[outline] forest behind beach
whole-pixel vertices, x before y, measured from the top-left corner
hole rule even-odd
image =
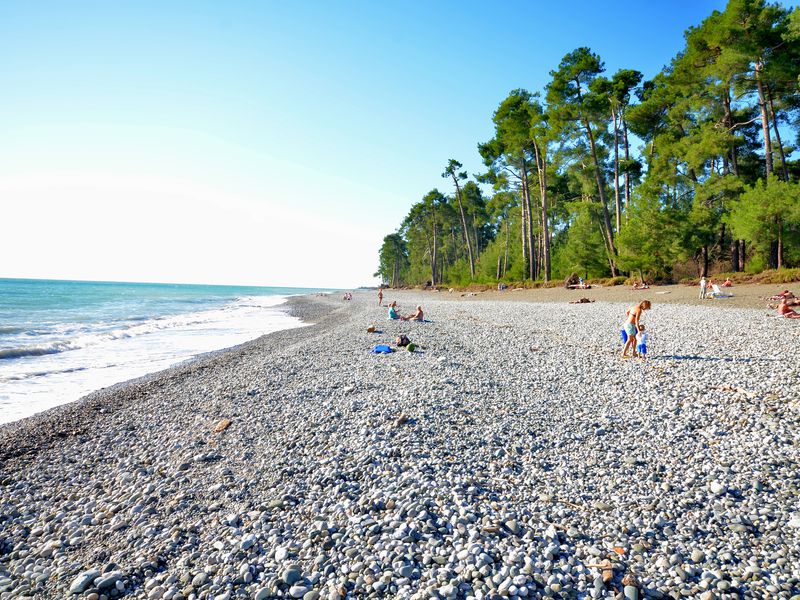
[[[573,274],[589,279],[608,278],[678,281],[721,273],[750,274],[776,270],[778,281],[800,279],[800,87],[800,10],[756,0],[730,0],[723,12],[716,11],[684,34],[685,45],[648,81],[636,68],[635,51],[629,67],[608,73],[600,56],[587,46],[573,49],[554,67],[544,90],[512,89],[491,115],[494,137],[476,141],[484,169],[469,175],[456,158],[443,157],[441,165],[431,165],[432,189],[420,191],[397,230],[385,236],[379,254],[378,278],[390,286],[494,284],[501,281],[528,284],[560,280]]]

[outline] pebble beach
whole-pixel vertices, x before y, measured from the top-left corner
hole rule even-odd
[[[800,599],[800,369],[796,354],[800,322],[767,317],[764,309],[654,301],[644,319],[651,336],[647,360],[621,360],[619,329],[627,303],[600,297],[595,303],[539,302],[453,294],[385,291],[384,302],[397,300],[404,315],[422,303],[428,323],[388,321],[373,292],[358,292],[347,302],[336,296],[291,297],[288,309],[310,325],[276,333],[88,396],[79,401],[0,427],[0,600],[20,598],[104,600],[118,598],[181,600],[399,598],[404,599],[611,598]],[[370,353],[375,344],[391,343],[401,333],[416,344],[416,352]]]

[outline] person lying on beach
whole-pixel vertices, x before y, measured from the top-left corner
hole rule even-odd
[[[423,311],[421,307],[422,306],[418,306],[415,312],[407,316],[401,318],[402,320],[411,321],[420,321],[420,322],[424,320]]]
[[[624,330],[628,336],[622,352],[622,358],[629,358],[628,349],[631,349],[633,357],[639,357],[636,348],[636,336],[639,330],[640,321],[643,311],[651,309],[651,302],[648,300],[644,300],[628,308],[626,312],[627,318],[624,326]]]
[[[573,304],[580,304],[591,303],[595,301],[593,300],[585,297],[578,300],[571,301],[568,303]]]
[[[778,306],[777,310],[779,315],[785,318],[800,318],[800,313],[797,312],[788,305],[788,299],[784,298]]]
[[[768,304],[769,308],[775,309],[779,306],[774,302],[784,302],[788,306],[800,306],[800,298],[797,298],[793,293],[788,290],[784,290],[784,291],[776,295],[764,298],[771,304]]]
[[[796,298],[773,298],[768,299],[771,300],[777,300],[780,302],[778,303],[773,302],[768,304],[769,308],[773,309],[777,309],[780,303],[785,303],[786,307],[800,306],[800,299]]]
[[[400,320],[401,318],[397,311],[397,304],[394,300],[389,307],[388,314],[388,318],[394,320]]]
[[[766,300],[771,301],[780,301],[784,299],[795,299],[795,295],[789,290],[784,290],[784,291],[772,296],[765,298]]]

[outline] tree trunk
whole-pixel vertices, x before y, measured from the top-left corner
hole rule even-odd
[[[432,256],[431,260],[432,270],[432,283],[435,287],[437,283],[438,254],[436,217],[435,208],[432,200]]]
[[[777,269],[781,269],[783,264],[782,257],[783,252],[782,233],[782,222],[780,218],[777,218],[777,236],[778,234],[777,243]]]
[[[616,110],[612,109],[613,126],[614,134],[614,184],[615,200],[616,232],[619,233],[621,226],[621,205],[619,179],[619,131],[618,118]]]
[[[506,240],[504,257],[503,270],[503,278],[505,279],[507,273],[508,261],[509,250],[510,244],[510,235],[509,228],[508,215],[505,220]]]
[[[739,240],[733,239],[731,243],[731,263],[733,272],[739,272]]]
[[[739,271],[742,272],[745,270],[746,253],[745,240],[741,239],[743,240],[739,240]]]
[[[539,181],[541,205],[542,239],[542,256],[544,271],[544,281],[550,281],[551,275],[550,234],[548,219],[547,173],[547,163],[544,154],[544,148],[541,153],[538,145],[534,140],[534,148],[536,155],[537,172]]]
[[[501,277],[502,256],[499,253],[498,255],[497,262],[496,277],[499,281]]]
[[[770,268],[776,269],[778,264],[778,240],[773,240],[770,245]]]
[[[608,202],[604,186],[602,170],[598,158],[593,134],[588,120],[584,119],[584,125],[590,144],[590,148],[594,164],[594,174],[602,207],[604,230],[604,234],[607,244],[612,277],[616,277],[617,273],[615,264],[616,250],[614,243],[613,231],[608,208]]]
[[[617,274],[615,261],[616,255],[616,250],[614,243],[613,231],[608,208],[608,202],[606,194],[601,166],[598,159],[594,137],[590,124],[587,118],[581,116],[582,121],[589,141],[594,167],[594,174],[603,211],[603,217],[605,228],[604,236],[605,235],[609,252],[609,261],[611,265],[611,273],[613,278]],[[580,81],[576,81],[579,101],[582,101],[582,96],[580,90]]]
[[[727,87],[723,96],[724,124],[728,131],[731,131],[733,127],[733,122],[731,108],[730,88]],[[730,153],[730,163],[734,175],[738,177],[738,163],[736,151],[735,140],[731,138]]]
[[[527,228],[528,222],[524,199],[524,180],[520,189],[521,197],[521,225],[522,229],[521,233],[522,237],[522,244],[523,272],[522,274],[523,280],[527,279],[529,257],[527,242],[528,237]]]
[[[759,61],[756,64],[755,71],[762,125],[762,131],[764,138],[766,176],[768,176],[773,173],[772,152],[769,119],[761,73],[763,69],[763,63]]]
[[[623,118],[623,134],[624,152],[626,163],[626,170],[624,174],[625,204],[625,220],[627,224],[630,208],[630,194],[631,190],[630,188],[629,159],[629,147],[627,125],[626,121]]]
[[[528,237],[527,241],[529,250],[529,275],[531,280],[535,280],[536,268],[536,264],[534,254],[534,244],[533,223],[532,206],[530,200],[530,182],[528,176],[528,167],[527,162],[523,156],[522,163],[523,187],[524,193],[523,202],[525,203],[527,216],[527,233]]]
[[[466,242],[471,278],[474,279],[475,275],[475,264],[472,245],[467,224],[466,217],[461,197],[461,191],[457,176],[454,172],[452,176],[456,189],[456,193],[460,214],[463,231],[463,236]]]
[[[782,169],[783,177],[783,181],[789,181],[789,177],[784,150],[783,149],[778,125],[776,112],[774,106],[773,98],[770,86],[767,83],[766,88],[768,96],[769,106],[772,118],[773,127],[776,135],[776,139],[778,146]]]
[[[431,284],[434,285],[436,284],[436,253],[434,250],[433,245],[431,241],[431,238],[426,231],[425,235],[428,248],[428,252],[430,264],[431,274]],[[434,229],[434,237],[435,235],[435,227]]]
[[[701,277],[708,277],[709,257],[708,249],[707,245],[703,245],[700,250],[701,258],[701,265],[700,263],[701,271]]]

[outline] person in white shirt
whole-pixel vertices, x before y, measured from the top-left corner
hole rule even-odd
[[[644,324],[639,324],[638,328],[638,332],[636,335],[636,348],[638,355],[645,359],[647,352],[647,346],[649,334],[645,330]]]
[[[707,286],[705,277],[703,276],[700,281],[700,289],[699,298],[701,299],[705,299],[706,297]]]

